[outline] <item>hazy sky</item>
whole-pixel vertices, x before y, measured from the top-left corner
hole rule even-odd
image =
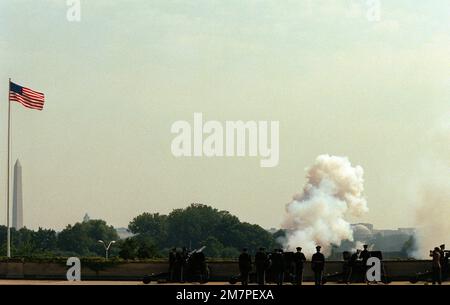
[[[7,79],[46,93],[46,109],[42,112],[28,110],[16,103],[12,105],[12,159],[20,158],[23,168],[24,222],[29,228],[50,227],[58,229],[82,219],[86,211],[93,218],[101,218],[116,226],[126,226],[132,218],[145,211],[167,213],[196,201],[233,212],[243,220],[269,227],[280,226],[285,206],[304,184],[305,169],[322,153],[346,156],[365,170],[365,184],[370,212],[362,221],[373,222],[379,229],[414,225],[414,211],[411,207],[411,181],[418,179],[416,169],[425,152],[443,143],[427,143],[427,133],[450,108],[450,1],[381,0],[381,18],[377,23],[367,19],[366,0],[264,1],[217,1],[81,0],[81,22],[67,22],[65,0],[0,0],[0,89],[1,183],[6,190]],[[205,120],[276,120],[280,122],[280,164],[274,168],[260,168],[258,158],[174,158],[170,151],[172,123],[178,120],[193,121],[193,112],[202,112]],[[3,195],[0,212],[4,223],[6,199]]]

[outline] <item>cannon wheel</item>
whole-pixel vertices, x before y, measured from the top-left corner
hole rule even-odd
[[[203,272],[203,278],[201,282],[199,283],[204,284],[205,284],[209,282],[211,271],[211,269],[208,264]]]
[[[381,281],[382,283],[387,285],[392,283],[391,279],[389,277],[385,276],[381,279],[383,280]]]
[[[431,276],[431,271],[427,270],[428,271],[417,273],[416,276],[414,278],[410,279],[410,283],[415,284],[421,281],[424,281],[426,284]]]
[[[240,276],[232,276],[229,281],[230,284],[233,285],[237,284],[239,280]]]
[[[411,279],[410,278],[410,283],[415,284],[417,284],[419,280],[418,279],[416,276],[415,278]]]
[[[143,283],[147,285],[151,283],[151,276],[146,275],[145,277],[144,275],[143,282]]]

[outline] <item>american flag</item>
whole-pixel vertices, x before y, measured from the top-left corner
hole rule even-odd
[[[44,94],[30,89],[16,84],[10,81],[9,98],[10,101],[15,101],[30,109],[43,110],[45,99]]]

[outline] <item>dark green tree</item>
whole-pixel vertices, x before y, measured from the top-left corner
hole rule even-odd
[[[52,230],[46,230],[41,228],[37,231],[30,230],[25,228],[18,230],[11,228],[11,250],[13,257],[27,257],[50,256],[57,250],[57,241],[56,232]],[[5,249],[0,255],[5,255],[6,253],[6,226],[0,226],[0,247]]]
[[[137,256],[138,247],[139,247],[137,242],[135,238],[130,237],[120,242],[119,247],[120,248],[119,255],[122,259],[131,260],[131,259],[135,259]]]
[[[54,251],[57,249],[57,236],[55,231],[54,230],[39,228],[38,231],[34,232],[33,236],[35,247],[36,248],[38,252],[42,252],[46,253]]]
[[[254,251],[260,247],[265,247],[269,249],[275,246],[276,242],[272,234],[259,226],[241,222],[237,217],[232,215],[226,211],[220,211],[212,207],[200,204],[192,204],[186,208],[173,210],[168,216],[146,213],[137,217],[130,223],[129,228],[132,233],[148,237],[157,247],[161,253],[166,252],[171,246],[182,247],[184,246],[189,247],[198,248],[206,245],[205,254],[210,257],[235,257],[239,252],[241,248],[246,247]]]
[[[135,236],[128,238],[119,244],[120,251],[119,252],[119,256],[124,259],[147,259],[156,257],[159,253],[158,248],[150,235],[146,234],[140,234]]]
[[[104,220],[91,220],[89,221],[68,226],[58,234],[58,248],[63,251],[83,256],[103,256],[105,251],[103,246],[99,242],[99,240],[103,240],[106,244],[113,240],[118,240],[119,238],[116,231],[112,226],[108,226]]]
[[[219,258],[223,257],[224,247],[223,245],[216,237],[210,236],[202,243],[207,248],[203,251],[207,257]]]
[[[155,244],[149,239],[147,239],[138,241],[137,258],[142,259],[148,259],[156,257],[158,254],[158,250]]]
[[[192,245],[194,247],[199,247],[203,245],[201,243],[211,236],[215,236],[217,232],[217,224],[221,222],[221,214],[215,209],[209,206],[198,204],[193,204],[184,209],[177,209],[171,212],[168,217],[168,239],[171,245],[186,246]]]
[[[143,213],[133,219],[130,223],[128,227],[129,231],[135,234],[145,234],[151,236],[153,241],[160,247],[163,248],[167,246],[167,215],[161,215],[158,213],[153,214],[147,213]]]

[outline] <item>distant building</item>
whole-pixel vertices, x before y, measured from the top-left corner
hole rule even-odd
[[[23,212],[22,177],[22,168],[19,160],[17,160],[14,167],[13,196],[13,200],[12,223],[12,227],[19,230],[24,227],[23,222]]]
[[[273,227],[267,230],[267,231],[272,234],[273,234],[279,231],[281,229],[273,228]]]
[[[117,228],[115,229],[120,239],[125,239],[133,236],[135,235],[128,230],[129,229],[123,228]]]
[[[368,230],[373,231],[374,229],[374,225],[369,223],[359,223],[351,225],[354,226],[363,226],[367,228]]]
[[[374,249],[383,251],[389,253],[389,252],[394,253],[401,251],[406,242],[415,234],[416,230],[413,228],[383,229],[374,229],[374,226],[372,224],[362,223],[357,224],[353,224],[352,227],[354,235],[354,242],[361,242],[369,244]],[[347,248],[351,247],[351,244],[346,244]]]
[[[352,226],[354,240],[364,242],[369,242],[372,237],[372,230],[373,226],[369,226],[366,224],[356,224]]]
[[[376,248],[385,251],[392,252],[401,251],[406,243],[415,233],[415,228],[398,228],[396,231],[391,229],[387,230],[373,230],[374,238],[374,244]]]
[[[399,230],[387,229],[378,229],[373,231],[374,234],[378,234],[384,237],[393,236],[398,235],[400,233]]]
[[[369,249],[374,250],[378,250],[383,252],[383,257],[387,259],[400,258],[407,258],[407,253],[403,250],[406,244],[415,233],[417,229],[411,228],[403,228],[384,230],[376,229],[375,230],[373,224],[361,223],[351,225],[353,233],[353,241],[345,240],[340,244],[340,246],[333,249],[332,258],[335,259],[342,259],[342,251],[353,251],[357,248],[361,249],[362,245],[365,244],[369,245]]]
[[[86,213],[83,219],[83,223],[89,222],[90,220],[90,218],[88,214]]]
[[[416,228],[399,228],[398,230],[403,233],[410,235],[414,235],[416,232]]]
[[[373,233],[376,234],[381,234],[381,235],[386,237],[389,236],[402,235],[404,234],[409,235],[413,235],[416,233],[416,229],[414,228],[399,228],[396,230],[391,229],[383,230],[385,229],[379,230],[373,230]]]

